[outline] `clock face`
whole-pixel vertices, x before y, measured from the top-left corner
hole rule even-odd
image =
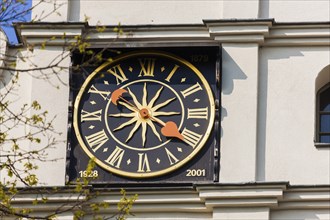
[[[209,137],[213,127],[215,111],[214,100],[211,89],[202,72],[186,60],[168,53],[152,51],[140,51],[125,54],[100,66],[91,73],[84,82],[76,98],[74,106],[74,129],[80,145],[86,154],[96,162],[102,168],[117,175],[134,178],[143,178],[159,176],[174,171],[188,162],[200,152]]]

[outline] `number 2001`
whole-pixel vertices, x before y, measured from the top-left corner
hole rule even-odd
[[[205,176],[206,174],[206,173],[205,169],[188,169],[186,175],[187,176]]]

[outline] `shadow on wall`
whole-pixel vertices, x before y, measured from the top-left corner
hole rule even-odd
[[[324,86],[328,83],[330,82],[330,63],[329,65],[323,68],[318,74],[315,81],[315,93],[316,95],[318,91]]]
[[[223,50],[222,53],[222,73],[226,73],[222,75],[222,94],[227,95],[229,95],[233,92],[234,88],[234,80],[243,80],[247,79],[247,76],[235,61],[227,52],[228,51]]]
[[[282,219],[289,220],[299,220],[297,219],[303,220],[312,219],[314,220],[329,219],[329,211],[325,209],[321,210],[314,210],[310,209],[312,210],[288,210],[274,211],[270,212],[270,219],[277,220],[284,220]]]
[[[222,51],[222,71],[221,69],[222,75],[222,95],[229,95],[233,92],[234,88],[234,80],[243,80],[247,79],[247,76],[240,67],[235,61],[228,53],[227,51],[223,50]],[[228,114],[228,113],[225,107],[222,104],[221,109],[221,120],[222,122],[226,116],[227,118]],[[224,133],[222,126],[221,127],[221,138],[223,137],[223,133]]]
[[[15,76],[17,76],[17,71],[14,71],[14,67],[16,64],[16,59],[12,59],[15,57],[22,57],[22,56],[21,52],[17,52],[13,54],[11,54],[7,51],[3,58],[4,59],[2,65],[0,69],[0,93],[1,92],[7,93],[7,89],[6,89],[3,91],[1,91],[1,90],[10,85],[12,85],[11,82],[13,82]]]
[[[69,0],[68,7],[68,21],[71,22],[79,22],[80,20],[80,0]]]
[[[8,49],[7,44],[8,40],[5,34],[1,28],[0,26],[0,78],[2,75],[4,65],[4,61],[6,57],[7,51],[7,47]]]
[[[269,0],[263,0],[259,1],[259,12],[258,16],[259,18],[263,18],[264,19],[269,18],[269,10],[270,10],[269,6],[270,8],[269,4]]]

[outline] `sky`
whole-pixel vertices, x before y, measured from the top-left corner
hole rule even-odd
[[[3,29],[7,36],[8,40],[11,45],[14,45],[18,43],[18,41],[13,27],[11,26],[12,22],[19,21],[31,21],[31,13],[26,13],[26,14],[18,19],[10,21],[10,23],[9,24],[5,24],[1,19],[4,19],[9,16],[4,16],[4,14],[0,15],[0,25],[2,29]],[[26,1],[26,5],[18,4],[15,6],[19,5],[19,7],[14,8],[16,11],[15,13],[18,13],[23,11],[31,7],[32,3],[32,0],[24,0]],[[8,12],[12,12],[13,10],[13,7],[10,7],[10,6],[5,10]],[[0,0],[0,7],[2,7],[6,1],[7,0]],[[1,10],[0,8],[0,12],[1,14]]]

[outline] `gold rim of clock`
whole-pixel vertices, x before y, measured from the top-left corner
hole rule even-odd
[[[189,161],[201,150],[211,134],[212,128],[214,124],[215,114],[215,105],[213,96],[212,91],[207,81],[204,77],[202,73],[193,65],[189,62],[175,55],[166,52],[152,51],[140,51],[136,52],[130,52],[122,55],[115,59],[110,59],[93,71],[87,78],[80,89],[75,101],[74,106],[74,111],[73,124],[76,135],[79,143],[82,148],[86,154],[100,166],[105,169],[115,174],[127,177],[136,178],[142,178],[162,176],[179,168],[185,164]],[[137,173],[119,170],[112,167],[106,164],[102,161],[95,157],[86,146],[84,141],[81,137],[77,120],[78,118],[78,110],[81,98],[84,93],[86,88],[90,82],[99,71],[110,65],[112,65],[126,59],[133,57],[139,56],[141,55],[151,55],[163,57],[171,59],[176,61],[186,66],[192,70],[199,78],[203,84],[205,88],[209,98],[210,102],[210,122],[204,134],[202,139],[197,147],[185,158],[174,165],[170,166],[167,168],[159,171],[143,173]]]

